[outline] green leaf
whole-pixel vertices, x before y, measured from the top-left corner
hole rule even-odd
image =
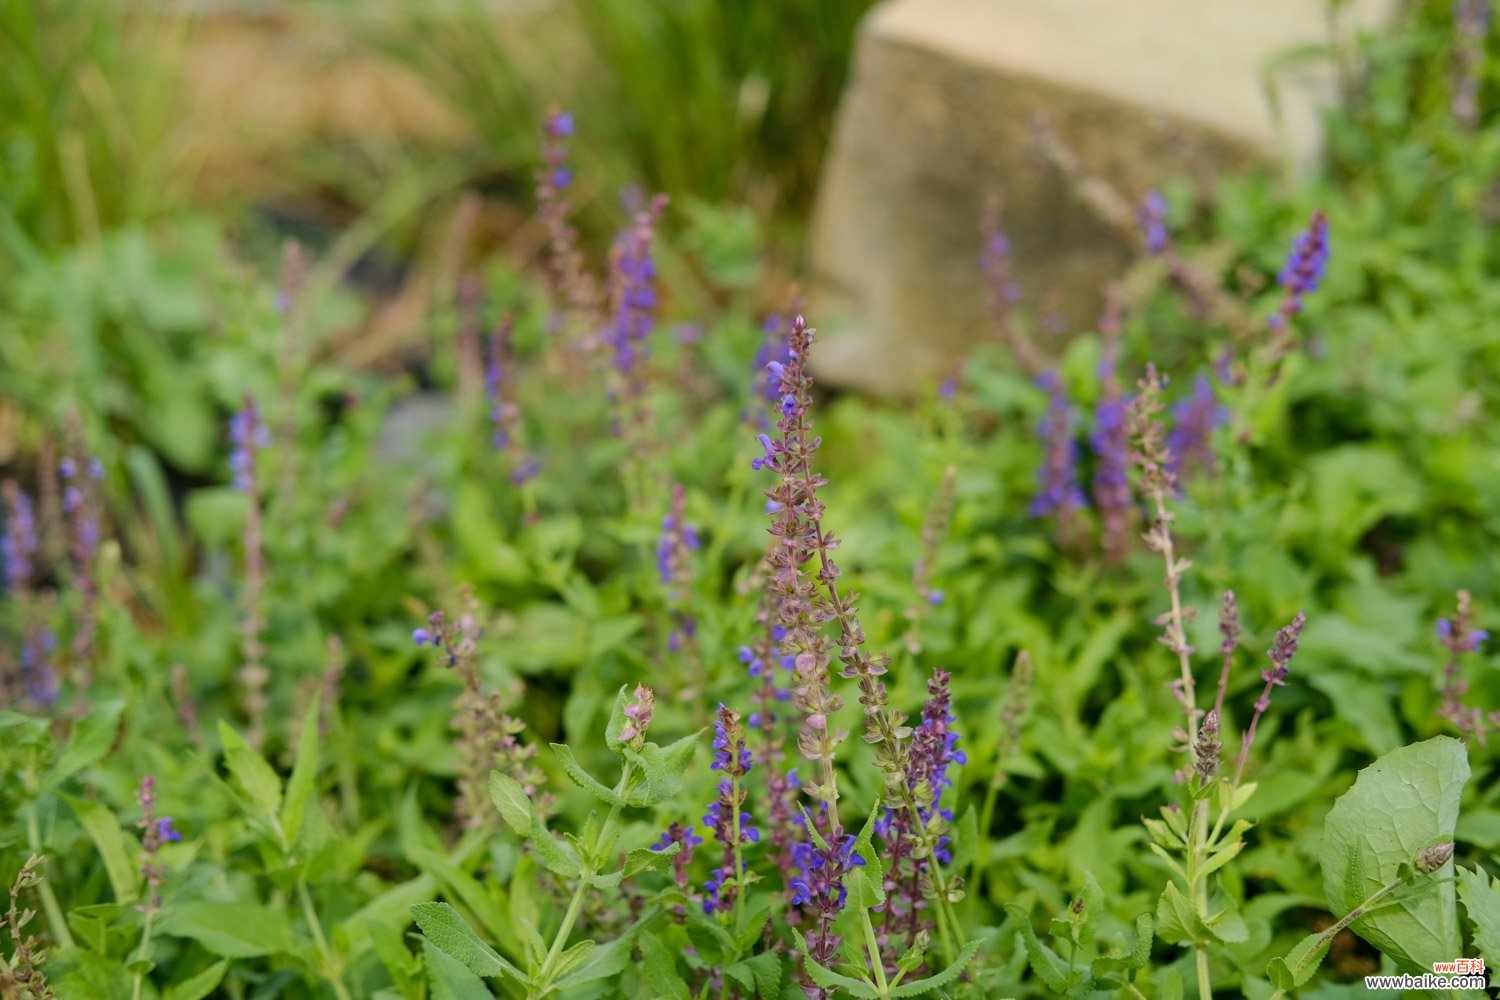
[[[641,768],[645,781],[629,798],[630,805],[645,807],[657,805],[672,797],[682,787],[687,769],[704,730],[700,730],[662,748],[651,742],[644,744],[639,752],[625,751],[626,758]]]
[[[552,973],[554,979],[560,979],[568,974],[585,966],[592,958],[598,946],[593,940],[583,940],[566,949],[558,958]]]
[[[61,798],[66,802],[94,843],[103,862],[116,902],[126,903],[135,899],[139,891],[141,876],[138,868],[129,858],[120,824],[113,811],[101,803],[82,800],[64,793]]]
[[[430,940],[423,939],[423,955],[430,987],[430,1000],[493,1000],[494,995],[480,978],[456,959],[446,954]]]
[[[605,786],[586,771],[577,761],[571,749],[565,744],[552,743],[551,747],[564,770],[577,786],[593,795],[598,800],[609,805],[625,805],[624,800],[613,790]]]
[[[606,725],[605,734],[606,745],[613,753],[622,754],[626,748],[620,737],[628,720],[623,711],[630,700],[630,689],[628,685],[624,685],[619,690],[612,707],[610,717]]]
[[[320,717],[321,694],[315,694],[304,717],[296,758],[287,786],[286,797],[280,812],[281,823],[288,842],[295,842],[301,828],[308,800],[314,789],[319,768],[320,749],[318,728]]]
[[[632,850],[627,855],[623,871],[624,877],[631,877],[644,871],[666,872],[672,869],[672,860],[681,850],[681,843],[671,843],[665,849],[659,850],[644,848]]]
[[[1417,852],[1434,843],[1453,839],[1461,792],[1471,773],[1463,743],[1449,737],[1439,737],[1390,752],[1361,772],[1352,788],[1337,800],[1324,825],[1321,856],[1325,892],[1336,915],[1344,916],[1353,906],[1347,901],[1356,895],[1362,900],[1397,878],[1400,867],[1412,865]],[[1400,892],[1394,905],[1381,907],[1350,925],[1353,930],[1410,972],[1431,971],[1433,963],[1454,958],[1461,948],[1454,884],[1449,880],[1418,880],[1412,892]]]
[[[917,997],[942,988],[953,982],[972,961],[982,946],[980,940],[971,940],[964,947],[955,961],[940,973],[920,980],[903,983],[889,991],[889,996],[893,998]],[[1029,927],[1029,920],[1024,924]]]
[[[1500,882],[1493,881],[1481,870],[1457,869],[1457,875],[1459,896],[1474,927],[1473,944],[1489,970],[1500,968]]]
[[[778,1000],[782,995],[783,965],[780,955],[771,951],[764,951],[725,969],[725,975],[741,984],[746,995],[753,991],[759,1000]]]
[[[534,817],[530,800],[520,783],[513,778],[498,771],[491,771],[488,786],[490,798],[505,822],[514,832],[523,837],[531,835]]]
[[[619,938],[593,950],[588,963],[557,982],[559,989],[565,991],[577,986],[601,979],[618,977],[631,961],[634,941],[639,924]]]
[[[1169,880],[1159,900],[1157,911],[1157,934],[1164,941],[1174,944],[1186,944],[1206,940],[1209,936],[1209,931],[1203,924],[1190,900],[1183,894],[1174,881]]]
[[[483,941],[463,917],[448,904],[439,902],[417,903],[411,907],[411,914],[426,939],[442,952],[456,960],[476,976],[492,978],[508,974],[523,982],[528,980],[516,967]]]
[[[1085,884],[1076,904],[1069,908],[1069,920],[1076,929],[1076,940],[1081,944],[1088,944],[1092,942],[1097,931],[1099,921],[1103,911],[1104,895],[1091,871],[1085,874]]]
[[[678,974],[671,954],[654,935],[643,935],[640,940],[643,959],[642,974],[658,996],[675,1000],[689,1000],[690,995],[686,985]]]
[[[1048,988],[1055,992],[1062,992],[1066,989],[1069,977],[1066,965],[1061,958],[1039,941],[1032,925],[1030,915],[1025,908],[1014,902],[1005,904],[1005,908],[1016,920],[1019,925],[1025,951],[1031,968]]]
[[[224,958],[234,959],[297,953],[298,944],[283,910],[252,903],[198,900],[174,905],[159,926],[161,933],[195,940],[209,952]]]
[[[228,958],[222,960],[179,983],[169,986],[162,995],[162,1000],[203,1000],[215,991],[222,981],[231,964]]]
[[[113,745],[117,734],[119,721],[124,705],[123,700],[112,700],[99,703],[74,725],[70,739],[41,784],[44,790],[56,788],[73,775],[102,759]]]
[[[1304,938],[1283,958],[1275,958],[1268,965],[1267,976],[1276,988],[1289,992],[1299,989],[1315,975],[1329,949],[1333,938],[1321,933],[1314,933]]]
[[[248,798],[259,816],[268,820],[276,820],[280,811],[282,791],[279,777],[262,756],[251,747],[247,741],[221,720],[219,728],[227,768]]]
[[[571,847],[553,837],[546,829],[541,820],[533,815],[531,821],[531,837],[538,854],[546,867],[555,874],[567,877],[576,877],[582,872],[581,863]]]
[[[1138,916],[1136,922],[1136,941],[1131,950],[1121,957],[1102,957],[1094,960],[1091,966],[1092,973],[1096,978],[1110,973],[1144,968],[1149,962],[1153,936],[1152,916],[1145,913]]]

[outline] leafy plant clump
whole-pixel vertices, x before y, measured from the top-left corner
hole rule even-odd
[[[628,194],[626,223],[603,261],[579,238],[572,145],[588,118],[552,113],[537,138],[537,229],[548,241],[539,276],[494,267],[460,276],[425,352],[400,373],[356,364],[361,303],[295,244],[266,284],[196,221],[150,234],[125,224],[82,246],[38,244],[0,295],[4,466],[0,495],[0,996],[20,998],[750,998],[1338,996],[1383,977],[1500,963],[1500,784],[1494,780],[1500,692],[1482,623],[1500,597],[1486,553],[1500,537],[1496,337],[1487,318],[1500,260],[1487,209],[1495,174],[1488,20],[1417,9],[1399,37],[1371,42],[1369,79],[1350,113],[1333,122],[1330,170],[1288,194],[1250,177],[1196,202],[1185,190],[1140,198],[1139,261],[1109,289],[1097,328],[1054,337],[1010,279],[1010,245],[994,222],[973,237],[994,290],[995,335],[939,385],[915,385],[903,406],[815,393],[817,333],[792,302],[767,311],[733,280],[706,328],[693,325],[660,268],[668,198]],[[756,260],[696,259],[702,274],[755,272]]]

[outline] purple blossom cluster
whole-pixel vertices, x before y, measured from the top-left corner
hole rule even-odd
[[[835,921],[844,908],[847,898],[846,876],[853,869],[866,866],[867,860],[855,850],[856,836],[843,832],[835,819],[829,820],[826,811],[820,821],[827,829],[821,845],[812,839],[796,844],[793,849],[797,873],[792,880],[792,905],[800,907],[811,924],[805,936],[809,957],[825,966],[833,964],[839,953],[843,938],[832,929]],[[830,1000],[838,995],[835,991],[803,982],[804,993],[812,1000]]]
[[[603,334],[613,369],[622,380],[621,391],[634,396],[641,391],[645,364],[649,355],[647,343],[654,324],[654,313],[658,304],[656,285],[657,273],[652,250],[656,228],[666,205],[665,197],[659,196],[646,202],[635,210],[632,224],[617,239],[611,254],[611,287],[612,317]]]
[[[692,577],[691,556],[700,548],[701,542],[696,527],[687,522],[685,515],[685,492],[682,483],[675,483],[673,489],[671,508],[663,518],[656,548],[656,561],[659,578],[664,589],[667,608],[673,626],[668,638],[668,651],[675,653],[680,651],[696,636],[696,617],[686,610],[685,604]]]
[[[255,402],[246,396],[242,407],[230,419],[231,452],[230,465],[235,488],[243,492],[254,493],[257,488],[257,464],[258,453],[270,445],[270,433]]]
[[[146,776],[137,790],[137,801],[142,811],[142,817],[137,825],[142,831],[142,855],[141,872],[147,881],[148,895],[147,901],[136,908],[144,913],[156,913],[163,907],[160,887],[165,878],[166,868],[159,858],[160,849],[164,843],[179,842],[182,838],[170,816],[155,816],[155,806],[154,777]]]
[[[568,195],[573,183],[573,174],[569,162],[568,142],[575,133],[575,121],[571,113],[556,111],[547,117],[543,126],[542,168],[537,177],[536,194],[540,215],[549,235],[549,269],[557,292],[575,315],[590,323],[598,310],[599,297],[597,287],[585,266],[576,231],[570,221],[572,210]]]
[[[1438,692],[1441,698],[1439,716],[1452,724],[1464,738],[1486,747],[1488,731],[1500,727],[1500,711],[1485,713],[1482,709],[1466,704],[1465,699],[1469,686],[1462,673],[1461,660],[1463,656],[1480,653],[1484,642],[1490,637],[1488,631],[1473,626],[1471,597],[1467,591],[1458,591],[1456,613],[1453,618],[1439,618],[1436,627],[1436,637],[1448,654]]]
[[[1159,191],[1151,190],[1143,197],[1137,209],[1137,219],[1148,256],[1161,256],[1169,250],[1171,245],[1170,235],[1166,223],[1168,204],[1164,196]]]
[[[742,782],[751,769],[754,757],[746,744],[739,713],[720,704],[714,720],[714,757],[710,768],[722,774],[715,798],[702,820],[724,849],[722,861],[705,882],[703,907],[706,914],[731,907],[738,891],[737,881],[743,873],[742,851],[747,845],[760,842],[760,833],[743,805],[749,793]]]
[[[951,765],[967,763],[966,755],[956,747],[961,737],[951,724],[957,720],[951,709],[950,673],[936,668],[928,684],[928,697],[923,706],[920,723],[913,733],[904,784],[915,810],[888,808],[875,826],[884,844],[886,902],[877,910],[883,918],[879,927],[879,942],[883,949],[899,940],[903,949],[913,946],[919,933],[933,930],[926,916],[926,885],[931,879],[933,863],[946,864],[952,860],[946,829],[953,819],[952,812],[941,804],[942,793],[953,785],[949,772]]]
[[[784,366],[788,360],[788,342],[784,332],[787,327],[787,320],[781,314],[772,314],[765,319],[761,327],[762,339],[754,358],[751,409],[755,420],[761,428],[767,428],[771,422],[765,408],[780,401],[781,395],[779,381],[772,373],[772,362]]]
[[[1307,618],[1303,612],[1298,612],[1293,621],[1275,633],[1272,645],[1267,654],[1271,661],[1271,666],[1262,671],[1261,676],[1264,686],[1261,694],[1255,703],[1251,722],[1244,734],[1235,774],[1234,785],[1238,786],[1247,760],[1249,751],[1254,742],[1259,721],[1269,706],[1273,689],[1285,685],[1290,672],[1290,663],[1297,651],[1300,638]],[[1226,633],[1226,646],[1229,641]]]
[[[1170,453],[1169,467],[1179,483],[1196,473],[1212,473],[1217,461],[1213,445],[1213,432],[1228,422],[1229,412],[1219,401],[1212,384],[1206,374],[1200,373],[1195,380],[1191,394],[1173,404],[1170,412],[1173,422],[1166,445]]]
[[[13,480],[7,480],[0,489],[0,499],[4,503],[5,523],[4,535],[0,539],[0,554],[4,561],[3,571],[6,589],[12,593],[22,593],[30,589],[33,573],[33,561],[39,545],[32,498]]]
[[[521,440],[523,419],[520,407],[512,397],[511,346],[514,318],[507,312],[486,340],[484,347],[484,385],[494,448],[508,457],[510,465],[510,481],[518,487],[535,477],[538,470],[536,460],[530,456]]]
[[[1267,320],[1272,336],[1265,350],[1270,382],[1274,382],[1278,376],[1280,363],[1295,345],[1291,328],[1294,317],[1302,312],[1305,298],[1319,287],[1325,275],[1330,252],[1328,220],[1321,208],[1314,213],[1307,228],[1296,237],[1276,280],[1283,290],[1283,296],[1277,311]]]
[[[1060,376],[1054,371],[1048,371],[1037,377],[1037,383],[1048,395],[1048,406],[1038,425],[1038,432],[1043,442],[1044,456],[1038,475],[1038,489],[1029,508],[1033,517],[1051,517],[1065,524],[1087,504],[1079,484],[1078,471],[1079,448],[1075,435],[1076,413],[1068,398]]]

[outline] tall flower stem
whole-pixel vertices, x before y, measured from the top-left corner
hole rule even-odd
[[[629,761],[623,761],[620,779],[615,789],[615,800],[587,856],[582,859],[582,869],[572,897],[542,965],[527,993],[528,1000],[539,1000],[552,991],[552,979],[557,961],[564,951],[569,938],[581,912],[589,886],[588,878],[598,873],[598,860],[595,856],[603,844],[609,843],[621,813],[624,802],[631,789],[632,769]]]

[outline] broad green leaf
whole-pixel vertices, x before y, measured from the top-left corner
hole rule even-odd
[[[1158,936],[1164,941],[1174,944],[1184,944],[1207,940],[1210,931],[1203,925],[1190,899],[1180,891],[1175,882],[1169,880],[1159,900],[1156,919]]]
[[[552,743],[550,746],[564,770],[577,786],[593,795],[598,800],[609,805],[625,805],[624,800],[613,790],[605,786],[586,771],[577,761],[571,749],[565,744]]]
[[[531,821],[531,837],[538,854],[546,867],[555,874],[567,877],[577,877],[582,871],[581,863],[571,847],[553,837],[538,818],[533,815]]]
[[[480,978],[457,959],[446,954],[429,939],[423,939],[423,953],[430,990],[430,1000],[493,1000],[493,994]]]
[[[648,742],[637,752],[625,750],[625,758],[641,768],[645,780],[629,797],[629,804],[641,807],[657,805],[672,797],[682,787],[687,769],[704,730],[700,730],[664,747]]]
[[[642,974],[657,996],[677,1000],[689,1000],[689,990],[677,971],[671,954],[654,935],[649,934],[640,938],[643,959]]]
[[[57,787],[70,777],[102,759],[114,744],[124,704],[123,700],[110,700],[97,705],[77,722],[66,745],[43,781],[43,790]]]
[[[770,951],[765,951],[741,961],[725,969],[725,976],[734,980],[742,986],[747,997],[754,993],[758,1000],[778,1000],[782,995],[783,966],[780,954]]]
[[[173,905],[158,927],[163,934],[195,940],[211,953],[225,958],[236,959],[296,953],[299,945],[283,910],[254,903],[198,900]]]
[[[946,986],[955,980],[972,961],[981,947],[980,940],[971,940],[966,944],[953,964],[935,975],[919,980],[903,983],[889,991],[889,996],[893,998],[915,997],[929,994]]]
[[[441,951],[459,962],[477,976],[492,978],[508,974],[524,982],[526,978],[518,969],[482,940],[469,924],[449,904],[438,902],[417,903],[411,907],[412,917],[422,931],[425,938]]]
[[[559,988],[565,990],[597,980],[618,977],[631,961],[635,929],[623,936],[591,951],[588,962],[558,981]]]
[[[308,800],[314,789],[318,773],[320,752],[318,727],[320,716],[321,695],[315,694],[304,717],[295,763],[287,784],[286,795],[280,814],[282,827],[289,842],[295,842],[300,831]]]
[[[217,989],[230,967],[230,960],[226,958],[181,982],[169,986],[162,995],[162,1000],[203,1000]]]
[[[1136,939],[1131,951],[1120,957],[1102,957],[1094,960],[1091,967],[1092,974],[1097,977],[1116,972],[1144,968],[1149,962],[1153,936],[1152,915],[1143,913],[1138,916],[1136,922]]]
[[[64,793],[63,798],[95,844],[102,860],[116,901],[124,904],[135,899],[139,891],[141,876],[138,866],[132,862],[125,846],[125,839],[118,820],[113,811],[101,803],[82,800]]]
[[[489,778],[488,789],[491,800],[508,826],[517,834],[524,837],[531,836],[534,816],[530,800],[525,793],[524,788],[513,778],[498,771],[492,771]]]
[[[1346,901],[1356,895],[1365,898],[1395,879],[1402,865],[1411,865],[1417,853],[1431,844],[1453,838],[1461,794],[1471,772],[1463,743],[1449,737],[1440,737],[1392,751],[1361,772],[1352,788],[1337,800],[1325,823],[1321,856],[1325,894],[1338,917],[1352,909]],[[1397,892],[1394,905],[1382,907],[1351,924],[1353,930],[1411,972],[1430,971],[1434,962],[1448,960],[1459,954],[1460,942],[1454,885],[1451,880],[1418,878],[1411,891]],[[1351,869],[1351,859],[1358,857],[1360,870]]]
[[[1474,927],[1473,944],[1489,970],[1500,969],[1500,883],[1490,879],[1482,870],[1457,869],[1457,892]]]
[[[1066,989],[1069,977],[1067,967],[1061,958],[1039,941],[1032,925],[1030,915],[1025,908],[1016,903],[1006,903],[1005,907],[1019,924],[1025,951],[1031,968],[1048,988],[1055,992],[1062,992]]]
[[[246,740],[221,720],[219,728],[227,768],[248,798],[259,817],[269,820],[277,819],[280,811],[282,796],[281,782],[276,773],[260,754],[253,749]]]

